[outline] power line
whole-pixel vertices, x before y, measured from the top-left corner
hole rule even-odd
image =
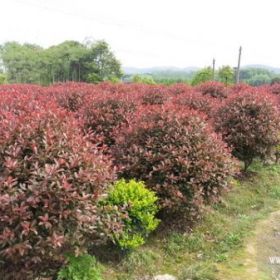
[[[130,29],[134,32],[138,30],[138,31],[142,31],[149,35],[166,38],[167,39],[179,41],[190,44],[193,43],[197,44],[197,40],[192,40],[186,36],[178,36],[171,32],[165,30],[163,31],[150,26],[148,27],[143,26],[131,21],[118,21],[110,19],[102,19],[87,15],[83,14],[80,14],[63,10],[57,8],[44,5],[33,2],[22,0],[13,0],[14,1],[26,5],[32,6],[43,10],[48,11],[54,12],[62,14],[66,16],[74,17],[89,21],[95,22],[99,24],[104,25],[111,26],[123,29]],[[208,44],[216,44],[214,43],[207,42],[203,42],[203,44],[207,43]],[[228,44],[222,44],[226,47],[231,46]]]

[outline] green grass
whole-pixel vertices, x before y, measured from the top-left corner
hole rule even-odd
[[[149,239],[146,245],[125,256],[118,262],[103,263],[104,269],[104,279],[117,280],[128,280],[141,279],[143,276],[168,273],[177,276],[179,280],[243,279],[237,277],[241,277],[244,273],[244,258],[246,258],[245,247],[246,241],[253,234],[257,221],[266,217],[270,213],[280,208],[278,201],[280,198],[280,166],[276,165],[264,166],[260,163],[255,163],[249,170],[257,174],[241,181],[233,180],[231,191],[224,196],[222,202],[212,207],[197,225],[196,225],[191,233],[173,233],[163,237],[156,234]],[[265,277],[259,276],[259,279],[266,279]]]

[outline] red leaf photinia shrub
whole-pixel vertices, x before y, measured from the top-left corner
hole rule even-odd
[[[229,91],[229,95],[234,94],[240,93],[243,92],[250,91],[250,92],[254,91],[254,87],[251,86],[251,85],[243,83],[238,83],[240,84],[237,84],[230,86]]]
[[[99,222],[99,218],[96,213],[96,206],[97,200],[114,178],[114,172],[109,159],[99,153],[95,146],[82,137],[77,122],[70,113],[57,108],[53,104],[49,104],[48,109],[36,110],[25,116],[17,116],[9,112],[5,112],[0,119],[0,259],[0,274],[3,280],[32,279],[41,276],[53,276],[63,261],[64,252],[72,253],[87,247],[89,243],[85,242],[89,237],[94,242],[93,236],[98,235],[97,230]]]
[[[122,95],[105,96],[104,94],[97,97],[88,98],[79,113],[83,123],[83,126],[86,132],[91,132],[96,135],[101,137],[104,144],[110,147],[115,141],[115,134],[118,130],[121,125],[128,122],[129,117],[136,109],[136,105],[132,99]]]
[[[167,93],[166,87],[162,86],[152,86],[146,90],[142,97],[142,104],[145,105],[161,105],[165,103],[169,98],[168,91]]]
[[[276,83],[272,85],[271,85],[269,89],[270,92],[274,94],[279,95],[280,93],[280,83]]]
[[[197,91],[201,92],[204,95],[208,95],[212,97],[219,98],[223,98],[227,97],[227,88],[223,83],[215,81],[210,81],[201,84],[196,87]]]
[[[272,148],[279,143],[280,131],[280,122],[279,113],[273,96],[264,92],[248,92],[246,91],[230,97],[218,111],[216,114],[215,119],[216,130],[221,133],[225,142],[232,147],[233,155],[245,163],[245,171],[252,162],[255,157],[264,157],[270,154]]]
[[[47,88],[47,92],[52,99],[56,100],[56,101],[59,106],[69,111],[73,112],[77,112],[82,106],[87,95],[93,95],[97,93],[97,89],[95,85],[83,83],[79,83],[70,82],[66,83],[60,83],[52,85]]]
[[[129,128],[124,128],[117,138],[113,151],[115,162],[120,168],[119,176],[129,179],[134,178],[144,181],[146,185],[155,191],[159,197],[163,215],[175,213],[180,213],[177,217],[184,216],[186,212],[191,220],[191,213],[195,214],[200,205],[218,199],[222,191],[227,188],[228,178],[234,170],[231,155],[224,143],[208,124],[204,116],[198,112],[170,104],[163,107],[156,106],[150,107],[146,106],[139,110],[138,114],[131,122]]]
[[[183,93],[181,94],[174,99],[174,103],[189,107],[189,108],[203,112],[205,114],[210,117],[212,114],[214,110],[220,103],[215,101],[217,100],[213,98],[206,95],[203,95],[199,92],[191,91],[193,92]]]

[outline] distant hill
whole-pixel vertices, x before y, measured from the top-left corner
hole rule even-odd
[[[128,75],[141,74],[148,74],[163,73],[167,72],[180,73],[189,73],[194,72],[200,69],[202,69],[194,66],[182,68],[176,67],[170,67],[166,66],[168,67],[153,67],[147,68],[127,67],[123,67],[123,69],[124,73]],[[273,72],[277,74],[280,74],[280,68],[274,67],[268,65],[254,64],[250,64],[252,65],[248,65],[242,66],[242,69],[255,68],[259,68],[268,70]]]
[[[280,74],[280,68],[270,66],[266,65],[258,64],[252,64],[250,65],[246,65],[242,67],[242,69],[253,68],[264,69],[268,70],[277,74]]]
[[[193,72],[199,70],[199,68],[197,67],[188,67],[184,68],[174,67],[155,67],[145,68],[127,67],[123,67],[124,72],[129,75],[140,74],[150,74],[162,72],[175,72],[188,73]]]

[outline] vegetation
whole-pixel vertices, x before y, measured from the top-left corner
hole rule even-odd
[[[227,90],[224,84],[220,82],[213,81],[209,81],[199,85],[200,86],[197,86],[198,91],[202,93],[204,95],[209,95],[212,97],[218,98],[222,98],[226,97],[227,93]]]
[[[247,83],[254,86],[258,86],[264,84],[268,84],[272,83],[275,78],[279,77],[278,75],[271,71],[266,69],[260,68],[244,68],[246,69],[241,69],[240,76],[240,80],[245,83]]]
[[[153,69],[145,74],[141,74],[131,75],[127,74],[123,77],[125,81],[130,81],[137,82],[133,78],[138,76],[138,80],[144,83],[147,77],[147,83],[149,83],[149,79],[152,79],[155,83],[160,84],[164,84],[169,85],[177,83],[183,83],[187,84],[198,85],[207,81],[218,81],[223,83],[227,86],[233,84],[235,81],[235,69],[228,65],[225,65],[216,70],[213,77],[213,70],[211,67],[207,67],[197,70],[188,69],[174,70],[159,70]],[[254,86],[259,86],[265,84],[271,84],[279,82],[279,73],[265,68],[257,67],[247,67],[245,68],[241,68],[240,75],[240,82],[248,84]]]
[[[152,76],[151,76],[136,75],[132,77],[132,82],[137,83],[141,83],[151,85],[157,84],[156,83],[153,78]]]
[[[136,106],[133,102],[127,101],[123,95],[118,95],[109,98],[103,95],[94,95],[86,100],[86,103],[79,112],[83,122],[83,127],[86,132],[93,132],[100,137],[100,141],[108,146],[115,144],[115,139],[114,135],[117,129],[119,129],[121,125],[126,123],[128,118],[134,111]]]
[[[69,81],[85,81],[94,83],[106,80],[113,80],[122,76],[120,64],[111,51],[107,43],[103,41],[92,42],[84,44],[74,41],[66,41],[58,45],[45,49],[39,46],[30,44],[20,44],[16,42],[8,42],[0,46],[0,56],[7,75],[7,79],[9,83],[34,83],[47,85],[51,83]]]
[[[157,198],[154,192],[148,190],[143,182],[136,182],[134,179],[127,182],[124,180],[117,181],[109,192],[107,199],[102,203],[126,209],[128,215],[123,218],[124,226],[124,232],[119,236],[115,236],[115,242],[123,249],[134,249],[144,244],[145,240],[149,233],[155,230],[159,223],[155,216],[158,210],[158,208],[156,204]]]
[[[0,210],[1,214],[0,237],[0,252],[1,258],[0,275],[5,275],[5,279],[31,279],[43,274],[53,274],[63,261],[63,253],[81,251],[89,246],[88,237],[93,242],[97,229],[89,225],[96,222],[96,206],[98,197],[114,178],[114,172],[109,161],[92,145],[79,135],[81,135],[75,119],[49,102],[46,106],[33,103],[35,109],[31,112],[27,111],[10,111],[1,103],[1,113],[0,162],[1,168],[0,187]],[[29,96],[21,96],[23,100]]]
[[[213,200],[218,200],[221,192],[227,188],[227,178],[233,173],[233,164],[231,160],[230,154],[224,144],[207,124],[203,117],[198,113],[172,106],[167,105],[163,109],[162,107],[150,108],[140,108],[137,116],[135,116],[129,125],[130,129],[125,129],[118,136],[114,150],[115,164],[122,166],[120,176],[128,179],[133,178],[144,181],[147,185],[155,191],[159,197],[161,209],[165,214],[168,213],[176,214],[177,220],[183,217],[190,220],[196,219],[197,211],[201,209],[203,204]]]
[[[225,141],[233,148],[233,155],[244,162],[245,170],[246,170],[256,157],[265,158],[271,154],[272,150],[276,147],[280,139],[279,129],[280,131],[280,124],[279,113],[275,103],[273,101],[273,97],[264,94],[264,92],[260,98],[261,92],[245,92],[239,95],[231,97],[227,100],[225,105],[220,108],[217,114],[215,121],[217,131],[221,132]]]
[[[6,75],[0,72],[0,85],[1,85],[6,83]]]
[[[190,279],[195,280],[227,280],[238,279],[243,280],[270,279],[268,274],[264,275],[259,270],[258,275],[252,274],[253,267],[247,266],[245,261],[253,257],[246,250],[248,238],[252,238],[257,221],[266,218],[268,214],[279,209],[280,188],[279,184],[280,176],[280,169],[279,165],[264,166],[257,161],[248,170],[256,175],[242,180],[233,180],[231,191],[224,195],[223,200],[204,214],[202,218],[190,232],[176,232],[172,231],[168,234],[160,232],[149,240],[147,244],[120,260],[116,266],[104,263],[104,278],[115,280],[123,279],[132,280],[150,275],[165,274],[175,275],[180,280]]]
[[[69,255],[67,259],[68,259],[68,264],[59,271],[57,280],[78,280],[76,279],[83,280],[103,280],[100,269],[94,257],[89,255],[82,255],[77,257]]]
[[[235,74],[233,69],[229,66],[222,66],[218,71],[218,79],[221,83],[222,82],[227,85],[229,84],[233,84],[234,82]]]
[[[213,69],[212,71],[211,67],[208,67],[204,68],[195,73],[195,74],[192,80],[192,85],[197,85],[203,83],[207,81],[209,81],[213,80]]]
[[[257,218],[271,210],[279,197],[278,181],[280,172],[278,166],[260,167],[260,161],[270,163],[279,149],[280,141],[278,84],[264,86],[256,88],[243,84],[232,86],[210,81],[193,87],[185,84],[165,85],[125,84],[104,82],[96,85],[83,83],[61,83],[46,87],[31,85],[0,85],[0,210],[1,214],[0,233],[0,273],[4,280],[21,279],[31,280],[48,277],[91,277],[100,278],[99,267],[88,254],[92,255],[106,267],[102,273],[104,279],[140,279],[156,273],[171,273],[182,279],[214,279],[221,273],[220,279],[225,279],[227,263],[242,247]],[[238,159],[245,162],[246,172],[240,172]],[[252,167],[253,160],[258,163]]]

